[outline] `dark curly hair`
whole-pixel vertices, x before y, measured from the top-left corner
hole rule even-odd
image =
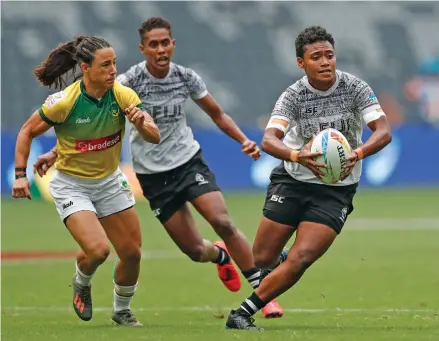
[[[334,39],[332,35],[326,31],[326,29],[320,26],[312,26],[307,28],[300,32],[295,41],[296,57],[304,58],[304,49],[305,45],[312,44],[316,42],[322,41],[326,41],[330,43],[335,48],[335,43]]]
[[[148,21],[143,22],[141,26],[138,30],[140,38],[141,43],[143,43],[144,37],[145,32],[148,32],[154,29],[159,28],[164,28],[168,30],[171,37],[172,37],[171,27],[170,23],[166,20],[160,17],[153,17],[146,20]]]

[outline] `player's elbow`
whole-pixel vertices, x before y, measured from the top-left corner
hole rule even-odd
[[[264,136],[261,142],[261,148],[265,153],[270,154],[271,148],[272,146],[271,137],[264,135]]]
[[[29,121],[22,126],[18,134],[18,137],[29,139],[32,139],[36,137],[35,135],[34,137],[32,126]]]
[[[392,134],[390,128],[385,130],[384,130],[382,134],[382,139],[383,143],[385,146],[391,143],[392,139]]]

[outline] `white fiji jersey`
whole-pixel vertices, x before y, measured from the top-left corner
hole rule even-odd
[[[288,125],[283,143],[293,150],[299,150],[315,135],[327,128],[334,128],[343,133],[350,145],[354,149],[362,145],[362,120],[368,123],[385,114],[381,110],[377,113],[380,106],[375,94],[366,82],[348,73],[336,70],[336,83],[327,91],[318,91],[310,85],[306,76],[296,82],[285,90],[277,101],[272,114],[272,118],[284,120]],[[284,165],[288,173],[296,180],[313,183],[324,184],[309,169],[297,163],[285,161]],[[343,186],[357,183],[360,179],[363,162],[359,160],[348,178],[343,181],[332,185],[337,186]]]
[[[191,128],[187,125],[184,105],[189,98],[196,100],[205,97],[208,93],[205,83],[197,73],[193,70],[171,62],[168,75],[164,78],[156,78],[150,74],[146,67],[146,62],[144,61],[133,66],[125,73],[118,76],[117,80],[124,85],[129,87],[137,93],[145,109],[153,118],[160,131],[161,139],[160,144],[153,144],[145,141],[137,130],[131,127],[130,132],[131,151],[134,171],[141,174],[150,174],[168,171],[188,162],[200,149],[200,145],[194,138]]]

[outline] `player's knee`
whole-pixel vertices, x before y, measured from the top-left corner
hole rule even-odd
[[[265,269],[270,267],[274,264],[276,263],[276,258],[269,255],[260,254],[255,256],[254,257],[255,266],[261,269]]]
[[[300,271],[304,271],[314,263],[317,258],[315,250],[309,248],[303,247],[305,248],[299,248],[297,252],[297,260],[300,267]]]
[[[253,248],[253,255],[256,268],[257,267],[263,269],[268,268],[274,264],[275,264],[278,257],[274,256],[266,250],[261,249],[257,248]]]
[[[193,245],[190,249],[184,250],[183,251],[192,261],[196,262],[200,262],[202,258],[204,251],[204,245],[202,244],[198,245]]]
[[[221,214],[214,218],[211,222],[211,224],[218,235],[223,239],[235,235],[237,231],[236,227],[233,224],[230,218],[227,214]]]
[[[141,258],[141,249],[140,245],[132,244],[124,246],[123,250],[119,251],[118,254],[119,258],[125,263],[133,264],[137,264],[140,262]]]
[[[101,243],[94,245],[87,254],[87,256],[91,259],[93,263],[100,264],[104,263],[105,261],[108,257],[110,253],[110,248],[108,244],[106,243]]]

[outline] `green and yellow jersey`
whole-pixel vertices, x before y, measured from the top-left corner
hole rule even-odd
[[[124,110],[131,104],[141,107],[141,102],[137,94],[131,89],[115,82],[114,87],[108,90],[103,97],[99,100],[88,95],[85,90],[82,80],[78,80],[64,90],[49,96],[39,110],[40,115],[44,121],[54,127],[57,138],[57,146],[58,156],[55,166],[57,170],[69,175],[82,178],[97,179],[102,178],[114,172],[119,164],[123,138],[125,131],[125,115]]]

